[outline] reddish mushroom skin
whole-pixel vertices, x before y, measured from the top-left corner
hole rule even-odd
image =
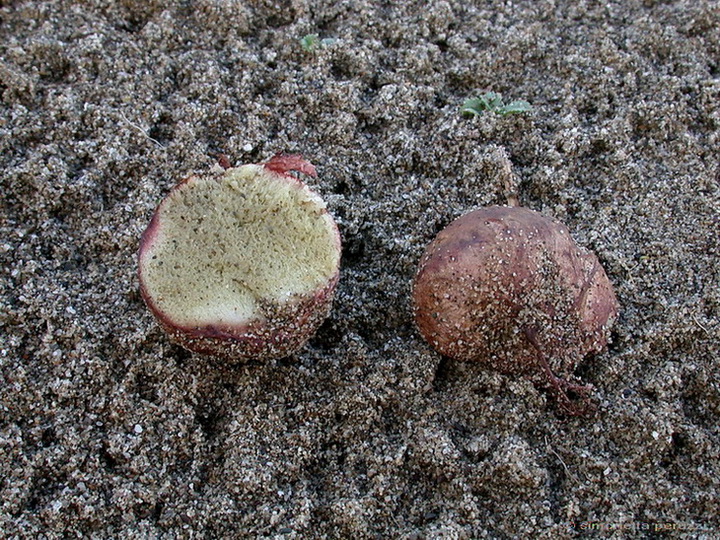
[[[480,362],[506,373],[538,373],[543,378],[553,375],[544,371],[543,363],[561,376],[569,376],[586,354],[601,351],[607,344],[611,327],[618,314],[618,304],[612,285],[595,255],[577,246],[566,227],[558,221],[526,208],[494,206],[475,210],[458,218],[441,231],[425,250],[413,283],[412,300],[415,321],[421,334],[436,351],[453,359]]]

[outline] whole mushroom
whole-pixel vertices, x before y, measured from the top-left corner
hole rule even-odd
[[[472,211],[458,218],[441,231],[425,250],[413,283],[412,298],[414,317],[419,331],[432,347],[443,355],[458,360],[479,362],[508,374],[523,374],[549,386],[566,412],[576,415],[585,412],[587,403],[572,401],[567,391],[586,397],[591,387],[572,380],[574,369],[586,355],[602,351],[608,342],[610,329],[618,314],[618,304],[612,285],[596,256],[575,243],[566,227],[557,220],[520,206],[493,206]],[[511,195],[508,200],[516,205],[517,198]]]

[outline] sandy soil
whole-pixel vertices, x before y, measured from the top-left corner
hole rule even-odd
[[[0,230],[0,529],[6,537],[187,538],[439,538],[583,537],[714,538],[720,537],[720,267],[720,4],[713,0],[407,2],[270,0],[174,2],[119,0],[25,2],[2,0],[0,6],[0,152],[2,199]],[[325,197],[344,237],[343,268],[333,314],[301,353],[281,361],[230,366],[186,352],[167,340],[138,293],[135,258],[139,237],[162,196],[188,172],[207,170],[221,151],[235,163],[263,161],[279,151],[302,152],[321,174],[311,185]],[[442,358],[427,346],[414,328],[408,301],[411,280],[424,246],[451,220],[472,208],[504,202],[493,150],[505,148],[519,177],[521,203],[566,222],[579,244],[595,251],[615,286],[622,309],[609,350],[583,364],[576,373],[595,387],[596,414],[579,418],[563,417],[547,393],[527,380]],[[490,90],[533,104],[530,114],[463,116],[462,101]],[[308,33],[332,40],[306,52],[299,40]]]

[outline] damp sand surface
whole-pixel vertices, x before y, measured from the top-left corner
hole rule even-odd
[[[0,526],[8,538],[505,538],[602,536],[716,538],[720,535],[720,239],[720,12],[717,1],[440,1],[393,3],[365,1],[96,2],[0,2]],[[285,360],[234,365],[189,353],[169,341],[141,301],[136,274],[137,243],[157,204],[175,183],[214,164],[218,151],[235,164],[262,162],[278,152],[301,153],[319,169],[310,185],[325,198],[343,236],[342,271],[332,314],[304,349]],[[414,328],[409,302],[410,284],[423,249],[439,230],[466,211],[506,201],[495,158],[500,148],[507,152],[518,179],[521,204],[564,221],[578,243],[597,254],[616,290],[621,309],[608,350],[582,363],[575,374],[595,387],[593,416],[563,417],[551,396],[528,380],[449,360],[432,351]],[[529,114],[462,116],[462,103],[489,90],[533,104]]]

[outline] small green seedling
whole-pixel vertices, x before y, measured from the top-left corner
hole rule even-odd
[[[302,48],[306,52],[310,53],[314,52],[319,49],[324,48],[334,43],[337,40],[333,38],[321,38],[316,34],[308,34],[299,40]]]
[[[507,115],[528,112],[532,110],[530,103],[524,100],[516,100],[504,105],[501,94],[494,92],[488,92],[479,97],[467,99],[462,106],[461,111],[464,115],[479,115],[486,111],[490,111],[504,116]]]

